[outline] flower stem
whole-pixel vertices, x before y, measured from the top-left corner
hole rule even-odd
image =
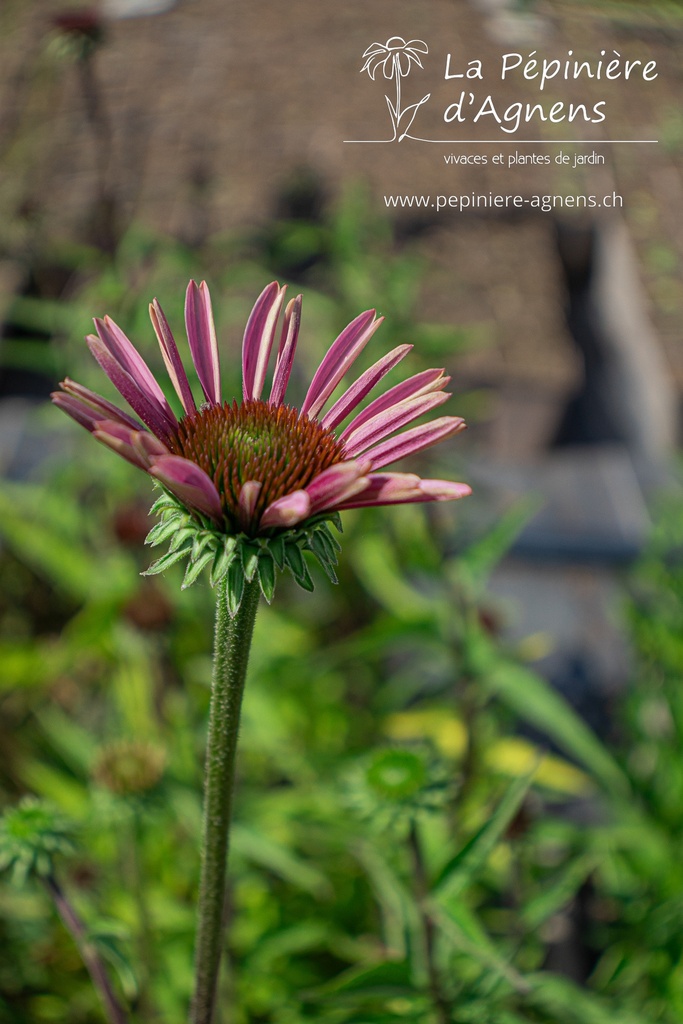
[[[86,928],[69,901],[54,876],[51,875],[44,879],[45,887],[52,898],[60,918],[74,940],[95,987],[99,994],[106,1011],[107,1018],[111,1024],[127,1024],[129,1018],[117,999],[103,963],[96,949],[88,939]]]
[[[191,1024],[212,1024],[223,941],[226,868],[240,711],[250,648],[259,595],[259,585],[256,580],[246,584],[241,606],[234,618],[230,617],[227,606],[227,584],[224,580],[218,587],[215,627],[213,676],[206,758],[202,855],[195,962],[195,990],[190,1019]]]

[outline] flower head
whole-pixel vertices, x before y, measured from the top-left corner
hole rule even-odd
[[[454,780],[448,767],[428,744],[416,744],[411,746],[396,746],[377,749],[353,765],[344,780],[344,795],[347,803],[360,817],[370,823],[375,830],[382,831],[388,827],[404,827],[421,814],[441,810],[453,794]]]
[[[240,567],[248,581],[258,572],[263,593],[271,599],[275,570],[287,565],[304,587],[313,588],[299,549],[311,549],[332,578],[338,545],[329,531],[328,520],[341,510],[363,506],[453,500],[471,493],[468,485],[385,471],[387,464],[431,446],[465,428],[462,418],[448,416],[403,429],[450,397],[443,389],[449,380],[440,369],[423,371],[392,387],[357,412],[359,404],[413,347],[401,344],[367,369],[324,411],[335,390],[381,322],[373,309],[360,314],[337,337],[320,363],[299,409],[284,403],[299,333],[301,295],[287,304],[278,333],[286,289],[273,282],[260,295],[247,321],[242,350],[242,401],[222,401],[218,347],[208,287],[190,282],[186,294],[185,321],[192,360],[205,400],[197,403],[170,327],[156,299],[150,305],[150,314],[169,376],[184,412],[177,417],[150,369],[123,331],[109,318],[95,319],[97,334],[86,338],[92,354],[139,419],[67,377],[52,400],[102,443],[151,475],[167,492],[154,507],[163,517],[148,539],[151,544],[171,539],[171,551],[149,571],[160,571],[186,555],[191,559],[185,582],[187,586],[212,559],[212,583],[232,570],[233,583],[239,592]],[[264,397],[268,364],[277,340],[277,351],[268,398]]]
[[[69,825],[57,809],[47,803],[31,797],[25,797],[17,806],[7,809],[0,820],[0,871],[7,869],[11,870],[15,884],[22,884],[31,874],[46,878],[53,872],[53,858],[59,854],[67,854],[73,851]]]
[[[94,775],[98,782],[111,792],[123,796],[128,796],[142,794],[154,788],[162,777],[165,765],[165,755],[162,749],[149,741],[124,739],[110,743],[101,750],[94,768]]]
[[[383,44],[374,42],[364,51],[363,56],[366,60],[360,72],[367,71],[374,82],[377,70],[382,67],[384,76],[388,79],[407,76],[413,63],[423,67],[419,54],[428,54],[428,46],[423,40],[414,39],[407,42],[401,37],[391,37]]]

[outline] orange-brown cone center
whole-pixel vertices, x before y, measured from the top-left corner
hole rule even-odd
[[[289,406],[271,406],[262,400],[251,400],[240,403],[206,406],[182,418],[170,446],[173,453],[192,461],[207,473],[219,492],[225,514],[237,527],[239,523],[238,504],[241,488],[246,481],[256,481],[262,484],[251,519],[255,527],[266,508],[276,499],[305,487],[325,469],[344,460],[344,447],[331,432]]]

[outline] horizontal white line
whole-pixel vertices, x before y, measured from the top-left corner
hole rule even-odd
[[[453,146],[465,144],[545,144],[549,145],[560,144],[585,145],[638,144],[658,144],[659,140],[652,139],[606,140],[595,141],[587,140],[542,140],[538,139],[534,140],[501,139],[491,140],[474,139],[470,140],[439,140],[411,139],[413,141],[433,143]],[[346,144],[383,144],[397,140],[343,140]]]

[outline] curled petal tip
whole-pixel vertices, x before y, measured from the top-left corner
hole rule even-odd
[[[254,480],[243,483],[239,496],[238,505],[239,515],[243,528],[247,528],[254,515],[255,510],[258,497],[262,487],[262,483]]]
[[[152,465],[149,471],[151,475],[160,480],[181,502],[219,522],[222,520],[222,509],[219,494],[210,478],[199,466],[180,456],[165,455],[151,458]]]
[[[305,490],[300,490],[291,493],[273,502],[265,511],[259,524],[262,529],[275,528],[290,528],[308,517],[311,510],[311,499]]]

